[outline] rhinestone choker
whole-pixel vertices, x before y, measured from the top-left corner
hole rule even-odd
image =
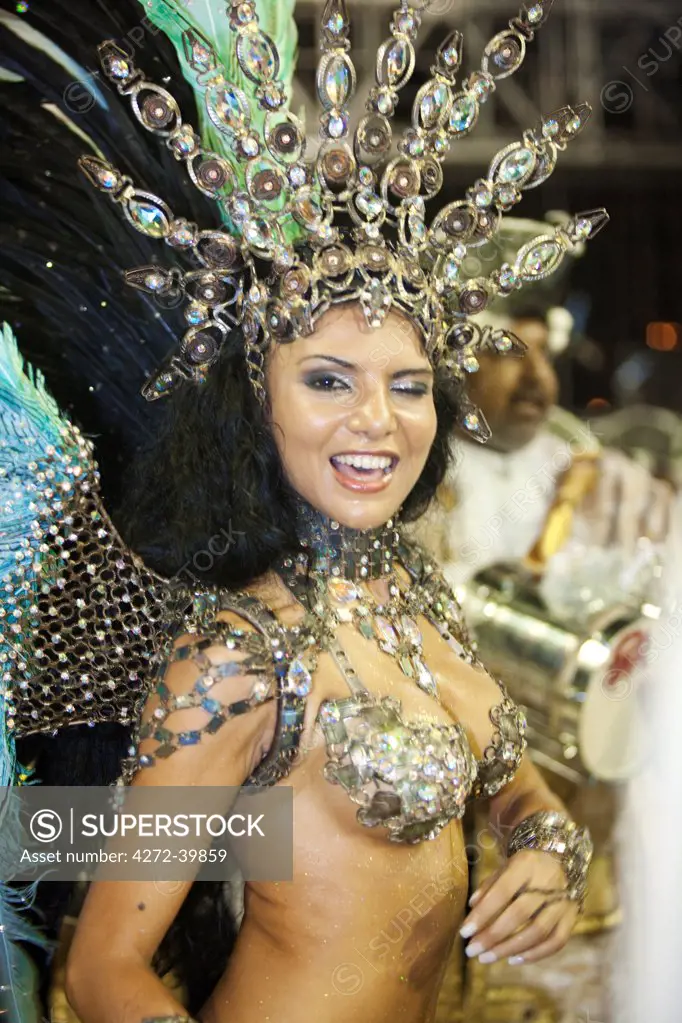
[[[337,521],[328,518],[301,500],[298,509],[297,533],[301,549],[295,558],[290,557],[285,560],[283,567],[289,571],[297,564],[318,575],[341,578],[357,582],[385,578],[392,572],[400,535],[394,520],[390,520],[382,527],[365,531],[359,531],[343,526]]]

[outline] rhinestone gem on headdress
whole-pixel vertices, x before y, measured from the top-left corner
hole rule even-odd
[[[401,93],[415,70],[422,6],[402,0],[376,56],[376,82],[350,141],[350,108],[358,83],[350,51],[350,23],[345,0],[327,0],[322,16],[321,55],[316,77],[322,142],[313,164],[307,160],[304,126],[287,109],[277,47],[260,26],[255,3],[232,0],[227,13],[240,75],[227,75],[210,40],[191,27],[182,33],[185,60],[212,125],[211,150],[185,119],[170,93],[146,79],[129,55],[109,40],[99,48],[104,72],[131,102],[135,116],[146,129],[159,136],[186,167],[193,183],[217,204],[225,226],[209,232],[177,217],[159,197],[135,189],[134,183],[105,161],[89,155],[80,164],[92,183],[116,202],[135,229],[190,253],[232,297],[230,301],[202,300],[201,339],[197,342],[197,312],[192,273],[172,272],[172,287],[188,300],[188,332],[176,353],[142,391],[151,401],[167,393],[177,379],[202,379],[219,354],[223,338],[238,324],[244,332],[248,371],[259,397],[265,397],[263,366],[268,345],[314,331],[317,318],[334,303],[359,301],[370,327],[379,328],[392,308],[407,315],[422,331],[431,362],[444,364],[460,382],[474,369],[477,347],[488,342],[475,330],[466,355],[454,355],[462,323],[496,298],[553,273],[574,246],[595,235],[608,219],[604,211],[591,211],[524,246],[510,268],[469,282],[459,271],[469,250],[489,241],[500,227],[501,217],[519,202],[524,191],[543,183],[555,169],[559,152],[582,130],[591,112],[587,104],[555,111],[494,157],[487,174],[470,188],[464,199],[446,205],[435,217],[427,217],[424,202],[434,198],[443,184],[442,163],[451,145],[474,130],[482,106],[501,82],[521,68],[528,44],[547,19],[554,0],[526,4],[485,47],[480,68],[458,83],[463,51],[461,34],[452,31],[439,48],[429,78],[416,93],[410,125],[397,140],[398,156],[391,158],[393,116]],[[229,264],[210,255],[204,239],[221,235],[234,240]],[[480,412],[463,413],[463,423],[479,440],[488,434]],[[128,274],[129,283],[144,290],[154,268]],[[350,253],[341,272],[327,252],[341,248]],[[371,247],[382,258],[368,261],[362,252]],[[338,226],[341,218],[352,221],[352,230]],[[523,348],[517,338],[511,348],[516,355]],[[260,260],[270,264],[263,280]],[[265,126],[256,130],[256,112]]]

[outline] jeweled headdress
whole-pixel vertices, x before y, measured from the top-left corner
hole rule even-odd
[[[392,123],[399,94],[414,73],[416,41],[427,0],[402,1],[391,20],[390,35],[377,51],[376,84],[369,93],[365,113],[351,137],[349,110],[356,88],[345,0],[328,0],[323,14],[317,91],[322,107],[319,149],[309,157],[304,125],[287,108],[287,90],[277,45],[260,24],[255,0],[227,3],[225,31],[209,33],[196,11],[172,0],[149,0],[147,16],[175,41],[187,77],[201,98],[201,132],[187,122],[169,91],[147,80],[128,55],[111,40],[99,46],[103,71],[130,100],[135,116],[145,128],[162,138],[201,192],[217,201],[221,225],[207,230],[176,216],[161,198],[136,188],[134,182],[98,156],[84,156],[80,164],[92,183],[110,196],[137,230],[164,241],[193,264],[188,270],[148,266],[128,271],[127,283],[148,293],[186,301],[188,329],[178,349],[142,390],[150,401],[169,392],[180,378],[203,379],[231,328],[241,326],[250,376],[258,395],[264,399],[263,366],[268,346],[313,332],[317,320],[332,304],[358,300],[371,327],[381,326],[392,306],[404,312],[422,329],[428,356],[461,380],[478,368],[476,352],[484,349],[519,355],[525,346],[508,331],[483,330],[467,318],[483,311],[491,300],[552,274],[575,245],[594,236],[609,219],[604,210],[586,212],[524,244],[513,260],[483,278],[465,279],[460,271],[468,251],[494,237],[503,214],[518,204],[524,190],[541,185],[554,171],[559,153],[583,128],[591,111],[587,104],[555,111],[494,157],[485,177],[475,182],[463,199],[448,204],[427,221],[426,203],[436,197],[443,183],[442,163],[451,145],[474,129],[481,107],[500,81],[518,70],[536,30],[546,22],[553,0],[529,2],[485,48],[480,68],[457,85],[462,61],[462,35],[453,31],[438,49],[429,80],[417,92],[410,125],[393,147]],[[461,425],[481,441],[490,436],[484,418],[471,404],[463,402]],[[281,4],[283,18],[291,5]]]

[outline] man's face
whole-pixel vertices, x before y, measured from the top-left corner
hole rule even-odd
[[[510,321],[510,328],[527,346],[527,353],[521,358],[486,354],[479,356],[480,371],[469,377],[468,391],[472,401],[481,408],[492,430],[490,445],[497,450],[514,451],[524,447],[533,440],[544,423],[551,407],[557,402],[559,388],[558,381],[548,350],[548,329],[540,319],[521,319]]]

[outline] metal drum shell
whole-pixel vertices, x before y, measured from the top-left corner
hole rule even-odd
[[[592,723],[587,731],[583,720],[586,703],[593,709],[599,694],[609,685],[610,666],[619,643],[633,635],[648,636],[654,616],[637,604],[625,603],[612,607],[592,617],[587,624],[563,622],[552,616],[539,593],[537,580],[516,564],[501,564],[483,570],[458,592],[468,621],[476,636],[481,659],[489,670],[503,680],[513,698],[525,709],[528,721],[528,739],[532,757],[538,764],[568,781],[578,784],[595,777],[612,781],[628,776],[628,765],[602,769],[600,755],[581,756],[581,737],[592,736],[592,746],[597,730]],[[601,702],[606,710],[621,714],[627,708]],[[607,713],[604,728],[609,728]],[[632,691],[623,695],[631,699]]]

